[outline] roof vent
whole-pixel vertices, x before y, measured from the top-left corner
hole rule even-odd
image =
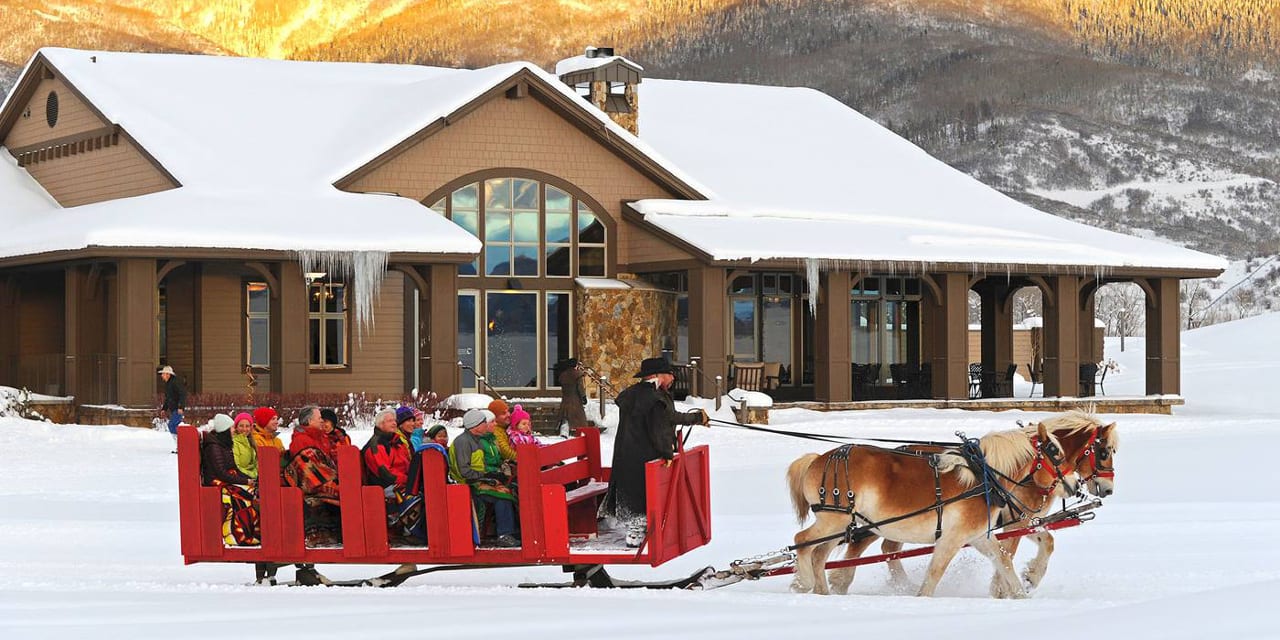
[[[48,126],[51,128],[55,126],[58,120],[59,110],[59,100],[56,91],[50,91],[46,100],[46,118]]]
[[[588,46],[585,50],[585,57],[590,58],[605,58],[614,56],[614,47],[600,47]]]

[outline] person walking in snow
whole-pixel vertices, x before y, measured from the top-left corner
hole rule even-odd
[[[701,409],[688,413],[677,413],[669,389],[674,380],[674,370],[666,358],[645,358],[636,377],[642,380],[620,393],[617,399],[620,416],[612,460],[612,472],[607,493],[600,512],[602,516],[611,516],[621,525],[626,527],[626,544],[630,547],[641,547],[647,534],[645,466],[648,462],[661,459],[670,465],[676,451],[676,429],[682,425],[709,425],[709,416]]]
[[[184,384],[171,366],[167,365],[157,371],[165,385],[162,410],[166,412],[168,430],[174,439],[175,445],[177,441],[177,427],[183,422],[187,397],[187,391]],[[173,453],[177,452],[175,447]]]
[[[575,358],[571,358],[558,362],[553,369],[553,375],[561,390],[560,417],[568,423],[569,434],[575,429],[590,426],[584,407],[586,403],[586,394],[582,383],[586,373]]]

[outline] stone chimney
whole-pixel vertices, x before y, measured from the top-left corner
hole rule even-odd
[[[587,47],[583,55],[562,60],[556,64],[556,74],[562,82],[572,87],[585,99],[597,108],[609,115],[615,122],[638,136],[638,103],[637,86],[642,80],[643,67],[623,57],[615,55],[613,47]]]

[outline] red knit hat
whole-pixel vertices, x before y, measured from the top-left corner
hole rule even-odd
[[[509,408],[508,404],[500,398],[496,398],[489,403],[488,408],[489,411],[496,415],[500,415],[508,412]]]
[[[253,412],[254,421],[257,426],[264,427],[274,418],[278,415],[274,409],[269,407],[258,407]]]

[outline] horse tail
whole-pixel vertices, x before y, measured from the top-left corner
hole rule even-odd
[[[791,463],[787,471],[786,476],[792,503],[799,525],[804,523],[810,511],[810,504],[804,493],[804,479],[807,472],[814,461],[820,457],[818,454],[810,453],[802,456]]]

